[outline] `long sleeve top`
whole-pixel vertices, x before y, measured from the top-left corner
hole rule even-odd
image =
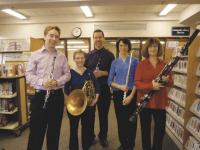
[[[57,50],[50,52],[43,47],[32,54],[27,65],[26,72],[26,78],[27,82],[31,84],[35,89],[39,89],[46,90],[42,85],[44,81],[50,78],[50,74],[52,70],[52,64],[54,57],[56,57],[54,65],[53,76],[53,80],[54,78],[57,82],[57,86],[55,89],[63,88],[65,83],[70,80],[71,76],[69,66],[66,58],[65,55],[58,51]]]
[[[109,73],[110,68],[111,64],[114,59],[114,55],[108,50],[104,48],[100,49],[95,49],[90,52],[87,57],[85,62],[85,66],[89,69],[93,71],[94,71],[98,66],[99,70],[107,71]],[[97,77],[97,81],[98,81],[100,86],[103,85],[107,85],[107,82],[108,76],[103,76],[98,78]]]
[[[129,66],[130,58],[130,56],[128,56],[124,62],[121,57],[117,58],[112,62],[111,67],[109,74],[108,81],[108,85],[111,86],[112,82],[114,82],[121,85],[125,85],[126,84],[126,80]],[[131,63],[130,70],[128,78],[128,85],[130,91],[133,88],[134,84],[134,79],[137,63],[138,65],[138,60],[136,58],[132,57],[131,59]],[[115,91],[120,89],[112,88]]]
[[[145,59],[139,63],[136,70],[135,79],[135,84],[137,91],[137,102],[140,102],[143,95],[148,93],[151,90],[153,90],[152,80],[153,80],[157,77],[164,67],[165,65],[164,61],[159,59],[157,64],[155,68],[153,66],[150,62],[149,59]],[[167,91],[167,87],[164,87],[154,93],[146,107],[146,108],[157,109],[165,109],[165,108],[168,104]],[[171,74],[168,82],[166,86],[172,86],[173,84],[173,82]]]
[[[88,80],[92,80],[95,88],[96,93],[99,93],[99,86],[97,81],[92,71],[88,69],[86,69],[82,75],[75,71],[75,70],[72,69],[70,70],[71,74],[71,79],[65,84],[64,88],[64,92],[68,95],[72,90],[77,89],[82,89],[82,86],[83,88],[85,82]]]

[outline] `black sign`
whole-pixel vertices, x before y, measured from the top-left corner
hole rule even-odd
[[[172,27],[172,36],[189,36],[190,34],[190,27]]]

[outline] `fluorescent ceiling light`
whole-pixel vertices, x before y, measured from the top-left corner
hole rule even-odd
[[[18,18],[23,20],[26,19],[27,19],[27,17],[23,15],[18,12],[11,9],[3,9],[2,11],[10,15]]]
[[[93,17],[93,14],[89,6],[80,6],[81,9],[86,17]]]
[[[73,40],[69,40],[68,39],[67,44],[84,44],[84,41]]]
[[[68,48],[75,48],[79,49],[86,48],[90,48],[87,46],[80,46],[76,45],[72,45],[67,47]]]
[[[71,51],[75,51],[79,49],[71,48],[66,50]],[[90,50],[86,49],[80,49],[87,52]]]
[[[177,4],[169,4],[160,12],[159,16],[163,16],[168,14],[172,9],[176,7]]]

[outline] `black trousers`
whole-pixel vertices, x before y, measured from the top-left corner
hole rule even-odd
[[[135,141],[137,125],[137,119],[136,122],[134,124],[130,122],[129,123],[129,118],[132,113],[133,113],[136,108],[136,95],[138,94],[135,94],[133,99],[132,100],[130,104],[126,105],[122,105],[123,96],[124,92],[122,91],[115,91],[113,92],[113,96],[115,111],[117,120],[118,128],[118,132],[119,140],[123,149],[133,150],[131,149],[133,149],[135,145]],[[130,90],[127,94],[128,95],[130,94]]]
[[[162,146],[163,140],[165,133],[165,129],[166,115],[166,111],[162,109],[151,109],[145,108],[141,111],[140,116],[141,125],[142,137],[142,144],[143,150],[162,150]],[[155,123],[154,130],[153,140],[153,144],[151,147],[151,126],[152,116],[153,118]]]
[[[108,126],[108,116],[111,100],[111,96],[110,89],[108,85],[101,85],[100,88],[100,94],[97,104],[99,119],[99,126],[100,130],[98,135],[100,139],[105,139],[107,138]],[[95,136],[94,131],[95,117],[95,113],[96,109],[94,106],[94,112],[92,116],[93,119],[92,123],[93,121],[93,127],[92,125],[93,133],[93,139]]]
[[[80,118],[81,120],[81,132],[82,146],[83,150],[88,150],[91,144],[93,139],[93,135],[91,131],[92,123],[92,114],[94,110],[93,109],[95,108],[88,106],[90,107],[87,107],[83,114],[82,114],[78,116],[74,116],[69,113],[68,112],[68,116],[70,121],[70,134],[69,149],[72,150],[77,150],[79,149],[78,136],[78,128]]]
[[[47,133],[47,150],[58,150],[59,142],[60,131],[62,119],[64,104],[64,96],[61,88],[58,90],[52,91],[48,100],[47,107],[46,109],[43,109],[43,106],[46,92],[44,91],[37,92],[35,96],[31,99],[31,106],[30,127],[30,132],[28,144],[28,150],[41,150],[42,148],[44,138],[46,131]]]

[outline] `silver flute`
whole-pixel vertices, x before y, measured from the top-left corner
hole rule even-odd
[[[132,58],[132,52],[130,52],[130,56],[128,69],[126,79],[126,83],[125,83],[128,87],[129,77],[130,71]],[[127,94],[126,90],[123,95],[123,100],[126,98]]]
[[[47,106],[49,95],[50,97],[50,92],[49,88],[46,92],[44,104],[43,105],[43,109],[46,109],[47,108],[46,104]],[[53,57],[52,68],[50,74],[50,79],[53,79],[53,75],[55,63],[56,57]]]

